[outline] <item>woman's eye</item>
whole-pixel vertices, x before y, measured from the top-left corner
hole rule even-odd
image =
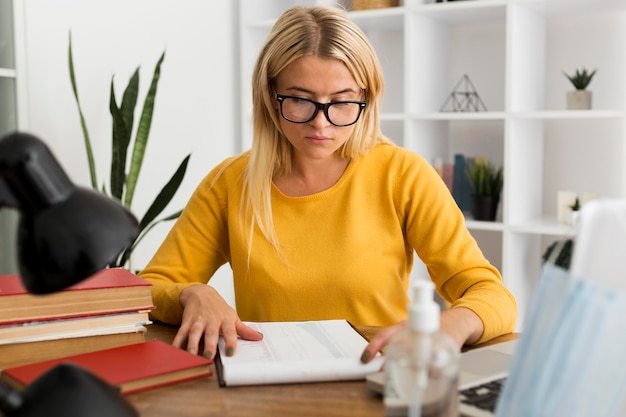
[[[306,104],[310,104],[310,101],[306,99],[296,98],[292,98],[293,102],[296,104],[302,105]]]

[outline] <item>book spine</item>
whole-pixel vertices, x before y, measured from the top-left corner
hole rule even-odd
[[[471,190],[469,190],[469,186],[466,174],[466,157],[462,154],[455,154],[454,158],[453,181],[453,196],[457,204],[461,211],[469,211],[471,208]]]

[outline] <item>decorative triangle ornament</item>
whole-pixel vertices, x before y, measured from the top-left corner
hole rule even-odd
[[[468,75],[464,74],[439,110],[442,112],[470,112],[487,111],[486,107],[482,101]]]

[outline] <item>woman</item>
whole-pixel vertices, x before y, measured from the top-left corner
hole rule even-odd
[[[176,224],[141,275],[153,283],[154,319],[181,326],[173,343],[195,353],[204,341],[204,355],[212,359],[219,335],[224,335],[228,355],[235,354],[237,339],[259,340],[263,336],[245,325],[241,321],[275,321],[345,319],[357,325],[385,326],[362,353],[364,363],[386,344],[391,336],[405,325],[409,277],[415,251],[425,263],[439,293],[452,307],[441,313],[441,325],[461,346],[486,340],[514,329],[517,312],[514,298],[503,285],[499,272],[486,260],[465,226],[463,215],[435,170],[421,157],[390,142],[379,130],[379,107],[384,83],[376,54],[361,30],[338,9],[293,7],[284,12],[276,22],[256,63],[252,82],[254,138],[251,150],[221,163],[201,182]],[[212,287],[205,285],[217,269],[228,261],[233,271],[237,312],[232,309]]]

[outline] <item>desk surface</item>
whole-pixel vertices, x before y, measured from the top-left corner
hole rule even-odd
[[[366,388],[365,381],[357,381],[237,387],[220,388],[215,374],[210,377],[184,382],[133,394],[127,397],[142,417],[203,416],[303,416],[327,417],[340,416],[384,416],[382,397]],[[154,323],[148,327],[146,340],[158,339],[171,343],[178,327]],[[377,328],[369,327],[359,327],[359,331],[368,339],[376,333]],[[514,339],[517,335],[505,335],[491,343]]]

